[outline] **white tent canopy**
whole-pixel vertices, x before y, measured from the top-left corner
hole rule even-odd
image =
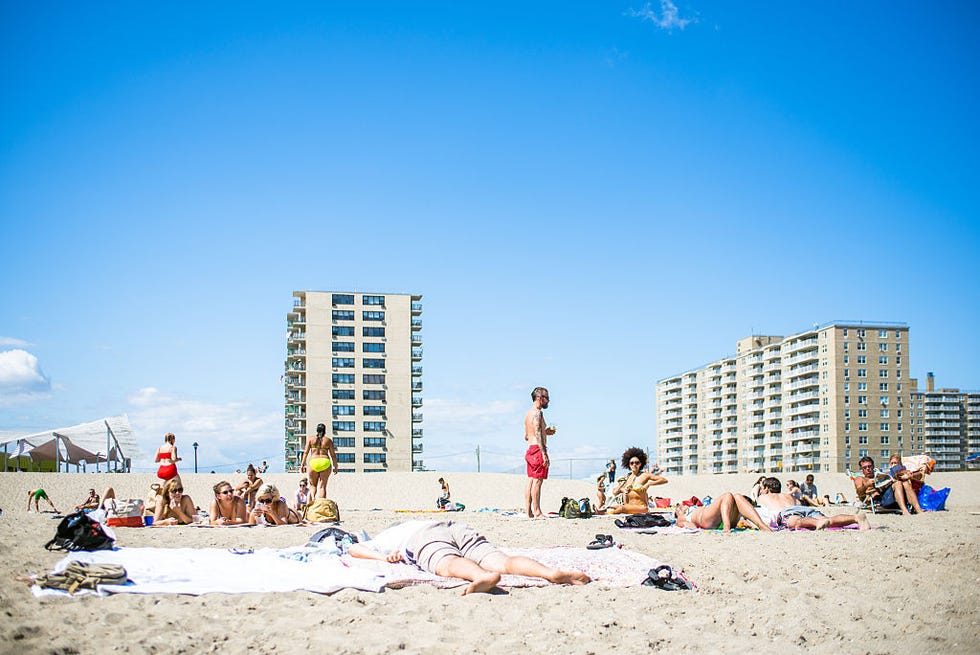
[[[82,462],[92,464],[98,462],[116,462],[128,469],[128,462],[140,455],[135,435],[125,414],[76,425],[24,435],[3,438],[0,445],[9,457],[30,455],[34,461],[54,461],[56,457],[55,448],[58,448],[57,461],[75,464]]]

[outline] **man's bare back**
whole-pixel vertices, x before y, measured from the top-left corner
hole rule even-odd
[[[543,450],[547,451],[547,431],[542,410],[538,408],[532,407],[526,414],[524,419],[525,431],[525,439],[529,445],[537,445]]]

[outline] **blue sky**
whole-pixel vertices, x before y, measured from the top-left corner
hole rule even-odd
[[[291,4],[288,8],[255,3],[4,3],[0,12],[0,431],[43,429],[127,412],[147,453],[171,430],[184,448],[198,440],[202,467],[226,471],[263,458],[281,467],[285,316],[295,289],[423,293],[425,464],[441,470],[474,470],[478,444],[484,470],[521,470],[522,419],[533,385],[550,387],[553,458],[600,458],[655,443],[654,382],[731,353],[736,340],[751,333],[788,334],[835,319],[908,322],[912,375],[935,371],[939,385],[980,389],[978,322],[978,57],[975,3],[763,3],[606,1],[574,3]],[[580,462],[572,474],[579,477],[598,465]]]

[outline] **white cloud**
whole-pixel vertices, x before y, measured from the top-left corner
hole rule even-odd
[[[266,411],[248,403],[238,402],[213,403],[158,390],[151,386],[139,390],[128,398],[130,409],[128,413],[143,452],[150,453],[147,460],[134,464],[136,468],[153,469],[152,457],[167,432],[176,434],[178,451],[184,461],[177,468],[193,470],[193,442],[199,442],[198,459],[200,470],[243,468],[249,460],[257,464],[267,459],[273,467],[281,467],[283,459],[283,417],[280,411]]]
[[[49,379],[43,372],[36,357],[29,352],[19,349],[14,349],[0,352],[0,405],[12,405],[44,397],[51,389],[51,384]]]
[[[678,8],[669,0],[660,0],[660,13],[651,7],[651,3],[647,3],[643,8],[637,10],[630,8],[629,15],[643,20],[652,22],[661,29],[671,32],[676,28],[682,30],[689,24],[696,21],[694,19],[680,18]]]
[[[32,344],[23,340],[11,337],[0,336],[0,347],[7,347],[22,348],[31,346]]]

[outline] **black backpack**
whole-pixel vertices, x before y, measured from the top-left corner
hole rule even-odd
[[[661,515],[656,513],[645,513],[647,514],[625,515],[623,519],[616,519],[615,524],[621,528],[640,528],[667,527],[671,525],[668,519]]]
[[[115,541],[103,530],[101,525],[93,520],[84,512],[78,511],[64,517],[57,527],[55,536],[44,547],[49,550],[90,551],[112,549]]]

